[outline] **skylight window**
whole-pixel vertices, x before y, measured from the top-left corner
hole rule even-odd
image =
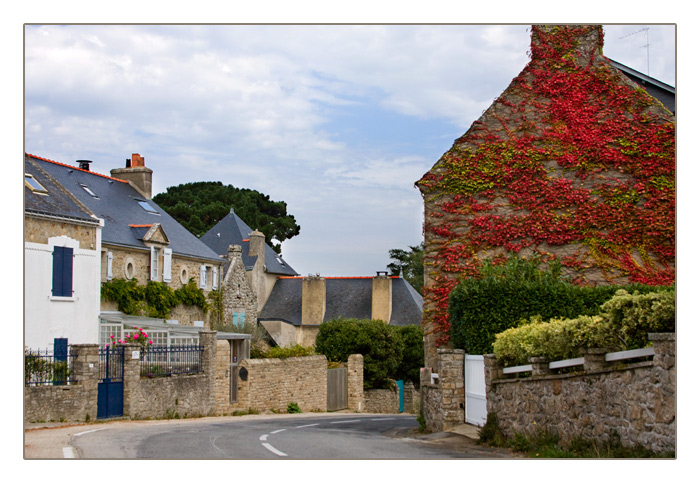
[[[48,191],[30,174],[25,174],[25,183],[33,192],[41,194],[48,194]]]
[[[80,183],[79,183],[82,188],[90,195],[94,198],[99,199],[99,198],[87,185]]]
[[[147,201],[143,200],[137,200],[138,204],[145,210],[150,213],[157,214],[159,214],[157,210],[152,207]]]

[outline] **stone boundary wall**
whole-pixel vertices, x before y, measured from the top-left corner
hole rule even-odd
[[[584,371],[575,373],[558,375],[537,374],[524,378],[503,378],[502,369],[497,363],[494,355],[484,355],[488,413],[496,415],[500,426],[506,436],[512,437],[515,433],[532,434],[536,429],[545,429],[556,433],[564,443],[580,435],[585,439],[605,441],[616,431],[625,446],[641,445],[655,452],[675,451],[676,429],[675,405],[676,399],[675,334],[650,334],[654,349],[653,361],[628,364],[605,362],[605,350],[594,350],[584,354]]]
[[[400,411],[400,395],[396,382],[392,381],[390,389],[375,389],[364,391],[364,400],[365,408],[364,412],[373,413],[398,414]],[[420,413],[420,400],[418,392],[411,381],[404,381],[404,402],[403,413],[416,414]]]
[[[238,388],[238,401],[230,406],[240,409],[254,409],[260,411],[269,411],[286,412],[289,403],[295,402],[303,412],[327,412],[327,361],[326,356],[293,357],[282,359],[246,359],[240,363]],[[241,369],[246,369],[247,375],[244,381],[240,376]]]
[[[300,357],[284,359],[246,359],[239,363],[237,403],[229,403],[229,341],[217,341],[215,331],[199,331],[200,342],[204,347],[202,358],[203,372],[196,374],[151,378],[140,378],[139,359],[132,359],[132,352],[140,350],[138,345],[125,345],[124,376],[124,417],[136,419],[152,419],[176,417],[192,417],[230,414],[237,410],[249,410],[286,412],[288,403],[295,402],[303,412],[327,412],[327,361],[325,356]],[[97,419],[97,397],[99,378],[99,346],[95,344],[70,345],[72,355],[76,355],[74,366],[75,383],[67,386],[24,387],[24,422],[49,421],[93,421]],[[348,409],[357,412],[365,412],[365,396],[363,386],[363,356],[356,354],[349,357],[348,366]],[[248,372],[244,380],[239,373],[243,367]]]
[[[94,421],[97,416],[97,398],[99,370],[98,365],[98,346],[94,344],[70,345],[70,353],[75,356],[73,370],[75,384],[60,386],[24,386],[24,422],[51,421]]]
[[[430,432],[442,432],[465,422],[465,414],[464,405],[465,401],[464,368],[465,351],[458,349],[437,349],[437,368],[421,368],[421,413],[425,422],[426,430]],[[432,381],[431,376],[435,372],[438,376],[437,381]]]
[[[216,344],[216,332],[200,331],[200,342],[204,347],[202,358],[202,373],[189,375],[177,375],[149,379],[140,377],[140,361],[131,357],[133,351],[138,351],[141,346],[130,344],[125,346],[124,371],[124,417],[139,419],[209,415],[214,413],[214,380]],[[99,346],[95,344],[70,345],[71,354],[77,355],[74,361],[74,384],[63,386],[24,387],[24,419],[26,423],[38,421],[93,421],[97,419],[97,398],[99,378]]]
[[[395,381],[391,381],[391,387],[388,389],[373,389],[365,391],[365,412],[370,413],[398,414],[400,409],[399,392]]]
[[[216,367],[215,360],[217,347],[216,342],[216,332],[208,331],[199,331],[200,343],[204,349],[202,353],[202,372],[197,374],[188,374],[174,375],[167,377],[145,378],[140,377],[139,359],[130,359],[131,350],[138,350],[138,346],[130,345],[125,346],[124,401],[124,415],[137,419],[144,419],[174,417],[192,417],[212,415],[215,409],[214,398],[214,379]]]

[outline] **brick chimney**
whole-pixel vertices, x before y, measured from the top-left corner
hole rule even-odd
[[[110,172],[112,177],[127,181],[143,196],[147,199],[151,199],[152,195],[152,175],[153,171],[145,166],[145,158],[135,152],[131,157],[126,159],[126,167],[113,169]]]
[[[390,322],[392,310],[392,279],[388,276],[388,272],[377,272],[377,274],[372,281],[372,313],[371,318],[374,320],[382,320],[388,324]]]
[[[302,280],[302,315],[301,317],[302,325],[320,325],[324,319],[326,307],[326,288],[325,279],[318,274],[315,276],[310,275]]]

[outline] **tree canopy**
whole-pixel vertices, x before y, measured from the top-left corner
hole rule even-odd
[[[275,240],[280,243],[299,234],[300,228],[293,216],[287,213],[287,204],[282,201],[272,201],[269,196],[254,190],[236,187],[218,182],[193,182],[167,188],[166,192],[154,196],[152,200],[196,236],[200,237],[229,213],[231,208],[248,225],[264,234],[268,244],[278,252],[282,251],[279,244],[271,243]]]
[[[404,279],[420,293],[422,293],[424,278],[423,260],[424,254],[424,243],[422,242],[416,246],[409,246],[409,250],[397,249],[393,249],[389,250],[390,259],[395,261],[386,265],[390,275],[395,276],[402,275]]]

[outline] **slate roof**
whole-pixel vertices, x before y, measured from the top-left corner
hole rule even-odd
[[[238,245],[242,247],[242,259],[245,266],[246,270],[251,270],[257,260],[257,256],[249,256],[249,234],[254,231],[237,215],[232,208],[228,214],[199,239],[221,256],[228,257],[228,247],[231,245]],[[290,266],[267,244],[265,244],[265,266],[268,273],[284,276],[295,276],[299,274]]]
[[[40,194],[36,193],[25,184],[24,193],[24,208],[26,213],[31,214],[55,216],[66,218],[82,222],[88,222],[94,224],[99,224],[99,222],[86,207],[82,206],[50,176],[37,165],[31,158],[25,157],[24,164],[25,174],[29,174],[46,189],[46,194]]]
[[[325,279],[326,287],[326,310],[323,322],[340,317],[363,319],[371,319],[372,277],[330,277]],[[295,325],[301,325],[302,277],[278,278],[258,320],[280,320]],[[418,325],[421,323],[423,300],[421,296],[405,279],[396,276],[392,280],[392,312],[390,326]]]
[[[139,237],[144,235],[138,230],[133,229],[130,225],[151,225],[159,222],[170,242],[169,246],[176,255],[221,262],[221,258],[212,250],[170,216],[154,202],[146,199],[126,181],[36,156],[27,153],[24,158],[29,158],[54,179],[99,218],[103,218],[105,224],[102,230],[102,243],[107,244],[143,249],[147,247]],[[138,202],[146,202],[153,209],[149,212]],[[91,195],[84,187],[88,188],[95,196]]]
[[[658,100],[670,111],[675,114],[676,110],[675,91],[674,87],[635,70],[611,59],[608,59],[612,65],[623,73],[627,77],[644,88],[647,92]]]

